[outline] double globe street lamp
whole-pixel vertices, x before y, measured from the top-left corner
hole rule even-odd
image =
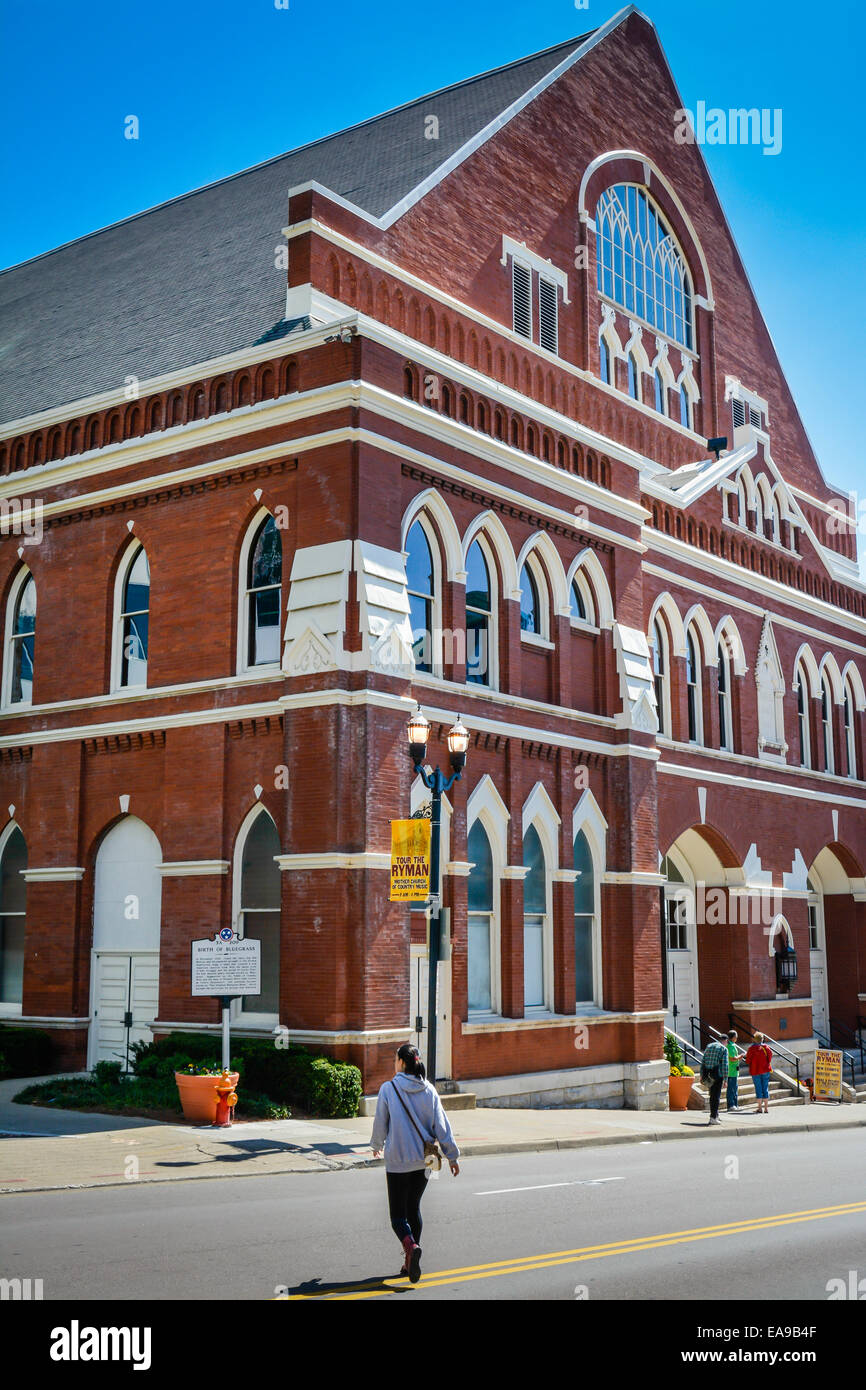
[[[463,774],[470,735],[459,718],[449,731],[447,736],[452,774],[447,779],[438,767],[429,774],[423,765],[431,726],[419,707],[407,724],[410,757],[416,771],[431,794],[431,854],[430,893],[431,911],[428,960],[427,1059],[427,1075],[431,1083],[435,1081],[437,1028],[437,976],[441,938],[441,899],[439,891],[440,857],[441,798]]]

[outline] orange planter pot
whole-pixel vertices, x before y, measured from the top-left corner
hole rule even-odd
[[[196,1122],[213,1124],[216,1119],[218,1096],[216,1089],[220,1076],[198,1076],[181,1073],[174,1073],[185,1118]],[[239,1079],[239,1072],[228,1072],[227,1079],[235,1090]]]
[[[674,1111],[685,1111],[688,1107],[688,1103],[695,1077],[689,1076],[669,1076],[669,1110]]]

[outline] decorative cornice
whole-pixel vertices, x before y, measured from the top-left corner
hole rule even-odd
[[[330,852],[274,856],[275,860],[282,872],[339,869],[390,869],[390,855],[386,853],[365,851],[354,853]]]
[[[26,882],[46,882],[79,881],[83,878],[86,870],[82,867],[32,867],[20,871]]]
[[[163,877],[212,876],[227,874],[230,866],[228,861],[213,859],[209,860],[170,861],[157,865],[157,872]]]

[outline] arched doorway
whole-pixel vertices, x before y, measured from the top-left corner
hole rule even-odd
[[[92,1068],[99,1061],[120,1061],[127,1070],[131,1044],[152,1039],[151,1025],[158,1011],[161,904],[161,879],[158,867],[162,863],[161,845],[152,830],[136,816],[126,816],[105,835],[97,854],[95,870],[92,956],[91,961],[91,1020],[89,1032],[88,1066]]]
[[[690,1036],[689,1019],[699,1014],[697,930],[695,913],[696,901],[694,877],[687,859],[680,849],[673,846],[663,860],[660,870],[666,879],[663,890],[663,923],[666,982],[666,1005],[665,1028],[684,1037]]]

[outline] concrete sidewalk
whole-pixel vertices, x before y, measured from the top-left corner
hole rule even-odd
[[[208,1127],[60,1111],[12,1104],[11,1096],[27,1082],[0,1082],[0,1194],[124,1185],[131,1181],[153,1182],[238,1175],[311,1173],[376,1164],[369,1147],[372,1119],[250,1122],[219,1131]],[[481,1109],[451,1112],[449,1117],[462,1157],[680,1139],[713,1139],[866,1126],[866,1106],[814,1104],[784,1108],[765,1116],[745,1111],[722,1119],[722,1125],[710,1128],[700,1112],[647,1112],[616,1110]]]

